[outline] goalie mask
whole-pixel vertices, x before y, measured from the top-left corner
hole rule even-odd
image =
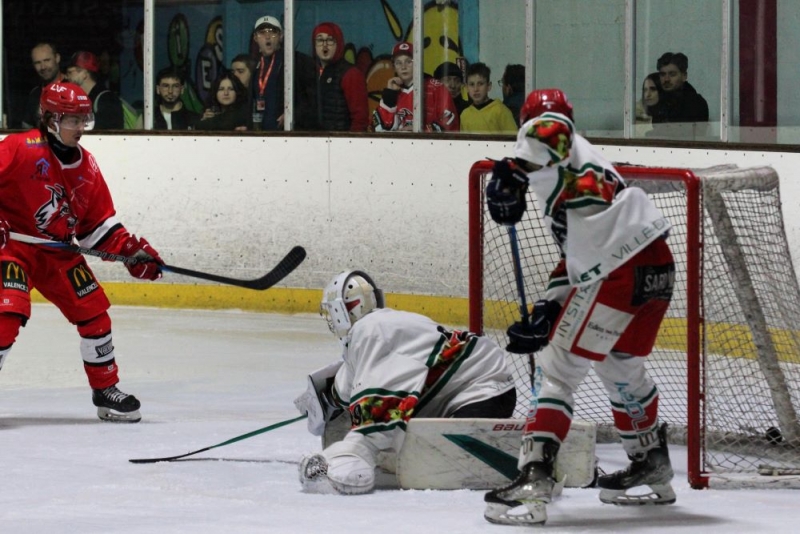
[[[359,271],[347,271],[336,276],[325,288],[320,308],[321,315],[326,319],[329,328],[343,343],[354,323],[375,309],[384,307],[383,293],[366,273]]]

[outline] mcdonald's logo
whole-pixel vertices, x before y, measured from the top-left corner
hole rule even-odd
[[[78,297],[82,298],[93,292],[99,287],[92,272],[85,263],[81,263],[67,270],[67,276]]]
[[[13,261],[2,261],[0,264],[0,269],[2,269],[2,287],[5,289],[12,289],[27,292],[29,291],[27,275],[21,266],[17,263]]]

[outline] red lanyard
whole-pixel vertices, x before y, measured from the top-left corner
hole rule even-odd
[[[275,53],[272,53],[271,59],[269,67],[264,75],[260,75],[263,70],[264,62],[264,57],[262,56],[260,61],[259,70],[259,97],[263,97],[265,92],[266,87],[274,64],[275,58]]]

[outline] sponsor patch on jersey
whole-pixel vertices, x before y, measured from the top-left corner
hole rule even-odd
[[[44,138],[40,135],[33,137],[28,137],[25,142],[28,147],[36,147],[44,145],[46,143]]]
[[[46,158],[41,158],[36,162],[34,171],[29,178],[33,180],[44,181],[48,181],[49,177],[50,163]]]
[[[631,305],[636,306],[640,306],[652,299],[665,300],[670,300],[673,292],[675,273],[674,264],[660,266],[644,266],[636,267],[634,273],[634,288]]]
[[[97,290],[99,286],[93,274],[87,265],[83,262],[67,270],[67,276],[78,298],[83,298]]]
[[[27,293],[29,290],[27,275],[20,265],[13,261],[2,261],[0,264],[0,268],[2,268],[2,283],[3,289],[10,289],[22,291]]]
[[[108,341],[102,344],[95,347],[95,351],[96,351],[98,359],[106,357],[114,351],[113,341],[109,339]]]

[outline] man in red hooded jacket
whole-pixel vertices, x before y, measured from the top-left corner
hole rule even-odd
[[[345,43],[341,28],[332,22],[322,22],[313,29],[312,36],[312,44],[317,70],[317,102],[318,122],[322,130],[335,131],[366,131],[369,123],[368,98],[365,77],[359,69],[344,59]]]

